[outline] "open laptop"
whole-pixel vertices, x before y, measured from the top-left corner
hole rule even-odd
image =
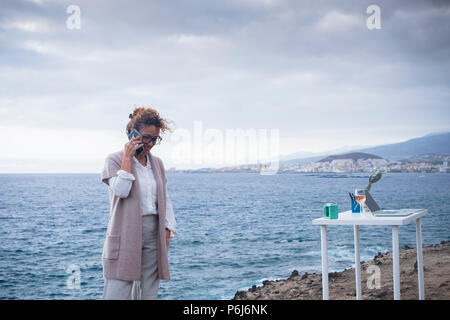
[[[407,216],[421,210],[422,209],[410,209],[388,210],[382,210],[380,207],[368,191],[367,190],[365,191],[366,197],[366,201],[365,203],[371,212],[373,216],[378,217],[396,217]]]
[[[381,208],[380,207],[371,195],[368,190],[365,190],[366,198],[365,205],[366,203],[366,205],[372,213],[372,214],[376,214],[378,212],[382,212]]]

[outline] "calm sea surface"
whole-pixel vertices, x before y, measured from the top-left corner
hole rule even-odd
[[[300,272],[321,272],[319,226],[311,226],[311,220],[321,216],[323,203],[336,202],[342,212],[350,208],[348,192],[367,185],[368,174],[280,174],[269,176],[246,173],[228,173],[206,174],[170,173],[168,177],[168,191],[173,203],[179,235],[171,240],[169,255],[172,281],[161,281],[159,299],[231,299],[237,290],[247,289],[253,285],[261,285],[263,280],[287,278],[295,268]],[[101,299],[103,286],[101,255],[108,222],[109,204],[107,189],[97,174],[0,174],[0,299]],[[450,239],[450,174],[408,174],[392,173],[385,176],[372,187],[372,194],[383,209],[408,208],[427,208],[429,213],[423,219],[422,225],[424,246]],[[328,229],[330,271],[339,271],[353,266],[353,227],[335,226]],[[362,226],[361,231],[361,260],[371,259],[376,253],[391,251],[391,228]],[[400,246],[415,246],[415,223],[400,227]],[[78,289],[73,280],[78,271],[81,281]]]

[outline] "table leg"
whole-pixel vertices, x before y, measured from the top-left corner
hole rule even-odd
[[[393,253],[392,257],[393,269],[393,278],[394,296],[394,300],[400,300],[400,278],[399,257],[399,226],[392,226],[392,239]]]
[[[424,300],[424,283],[423,266],[423,262],[422,241],[421,222],[421,218],[417,218],[419,219],[416,219],[416,242],[417,260],[418,278],[419,296],[419,300]]]
[[[359,225],[354,225],[354,240],[355,260],[355,266],[356,286],[356,297],[357,301],[362,299],[361,290],[361,283],[360,262],[360,240]]]
[[[321,225],[321,246],[322,268],[322,282],[323,300],[327,300],[329,299],[328,286],[328,262],[327,241],[327,226],[325,225]]]

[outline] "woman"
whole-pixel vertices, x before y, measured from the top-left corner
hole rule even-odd
[[[171,202],[167,194],[165,171],[161,159],[151,154],[150,150],[161,141],[160,132],[171,131],[167,120],[160,117],[158,112],[151,108],[137,107],[129,116],[130,120],[125,128],[128,136],[135,129],[141,134],[130,139],[125,145],[123,150],[112,153],[106,159],[104,168],[102,172],[102,181],[109,186],[110,209],[109,222],[102,257],[104,284],[103,299],[157,299],[159,280],[170,280],[168,257],[168,250],[170,238],[176,235],[176,223]],[[139,148],[144,148],[138,155],[137,152]]]

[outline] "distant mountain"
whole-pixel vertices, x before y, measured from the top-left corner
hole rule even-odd
[[[383,158],[376,155],[366,153],[358,152],[352,152],[354,153],[349,153],[338,155],[331,155],[325,158],[318,161],[316,162],[332,162],[333,160],[352,159],[350,160],[367,159],[381,159]]]
[[[417,163],[424,162],[434,164],[441,164],[446,160],[450,161],[450,154],[441,154],[428,153],[424,154],[422,154],[399,160],[406,163],[412,163],[416,162]]]
[[[436,132],[430,133],[426,135],[422,136],[424,137],[428,137],[431,136],[440,135],[448,133],[449,132],[443,131],[439,132]]]
[[[282,161],[286,161],[302,159],[311,158],[319,158],[332,154],[341,154],[347,152],[349,152],[358,148],[359,149],[364,148],[368,148],[368,146],[346,146],[336,149],[329,150],[324,152],[298,152],[281,156],[280,155],[280,160]]]
[[[393,160],[400,160],[412,157],[421,154],[433,153],[436,154],[450,154],[450,132],[446,132],[444,133],[431,133],[419,138],[410,139],[404,142],[365,148],[347,150],[347,152],[361,152],[379,156],[386,159]],[[289,160],[280,161],[283,165],[302,164],[312,163],[321,160],[324,156],[337,154],[336,149],[328,152],[318,153],[314,156],[304,157],[300,157],[297,159],[292,159],[294,154],[288,156]]]
[[[433,163],[437,161],[442,163],[441,158],[442,155],[450,155],[450,131],[443,133],[431,133],[419,138],[411,139],[403,142],[360,149],[346,150],[352,148],[345,147],[327,152],[317,153],[300,152],[287,155],[280,157],[279,162],[280,166],[300,165],[304,165],[319,161],[322,162],[327,161],[331,161],[335,159],[357,159],[361,158],[370,159],[379,159],[383,158],[387,160],[398,160],[415,162],[414,160],[423,155],[426,154],[436,154],[439,156],[423,156],[428,159],[422,162],[431,162],[429,160],[433,157]],[[338,154],[338,150],[343,150],[339,152],[348,152],[345,154]],[[300,158],[295,158],[297,156]]]
[[[325,156],[323,155],[319,156],[317,156],[305,158],[297,159],[293,159],[285,161],[280,161],[280,164],[285,165],[291,165],[296,164],[303,165],[315,162],[323,158]]]
[[[445,133],[437,133],[431,134],[418,138],[411,139],[407,141],[403,142],[356,150],[353,152],[363,152],[377,155],[390,160],[398,160],[414,156],[420,154],[432,153],[437,154],[450,154],[450,131]]]

